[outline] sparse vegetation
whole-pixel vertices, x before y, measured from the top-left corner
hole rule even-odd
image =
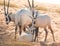
[[[48,9],[45,7],[41,5],[41,6],[36,7],[37,10],[41,10],[41,12],[44,12],[45,13],[45,10],[46,12],[51,18],[52,19],[52,26],[54,31],[55,39],[56,39],[55,43],[49,43],[52,42],[52,40],[51,37],[50,37],[51,35],[49,33],[47,41],[49,44],[46,43],[45,45],[45,42],[40,42],[40,40],[43,40],[44,36],[43,34],[44,34],[44,32],[42,32],[42,34],[39,34],[38,38],[39,37],[38,40],[39,40],[39,45],[38,45],[37,41],[36,43],[32,43],[32,42],[19,42],[19,41],[10,40],[10,39],[13,39],[14,36],[14,33],[12,33],[11,35],[9,35],[10,33],[8,33],[9,32],[11,31],[14,30],[14,26],[13,25],[9,25],[8,26],[5,24],[4,17],[3,17],[3,13],[2,14],[0,14],[0,46],[60,46],[60,37],[59,36],[60,35],[60,26],[59,25],[60,25],[60,14],[57,14],[60,13],[60,8],[59,7],[56,7],[56,8],[54,6],[51,9],[49,5]],[[20,4],[18,5],[15,4],[15,3],[10,3],[10,8],[14,9],[14,8],[21,8],[19,7]],[[3,0],[0,0],[0,5],[3,6]],[[52,9],[52,11],[50,11],[48,12],[48,10]],[[44,31],[40,29],[40,31]],[[7,6],[7,3],[6,3],[6,6]],[[13,10],[14,12],[15,10]],[[7,33],[5,33],[7,31]],[[56,12],[54,13],[54,12]],[[7,38],[7,40],[6,39]],[[57,5],[56,5],[57,6]],[[1,8],[0,8],[1,9]],[[1,10],[2,11],[2,10]],[[11,10],[12,11],[12,10]],[[54,10],[54,11],[53,10]],[[1,12],[0,12],[1,13]],[[14,23],[13,24],[14,24]],[[56,42],[57,41],[57,42]]]
[[[10,7],[20,8],[18,7],[20,6],[15,5],[17,4],[11,3],[10,2]],[[2,0],[0,0],[0,5],[4,5],[4,4]],[[7,0],[6,2],[6,7],[7,5]]]
[[[40,6],[35,8],[38,10],[48,11],[47,10],[47,8]]]
[[[36,7],[37,10],[48,11],[50,10],[49,9],[52,10],[50,8],[48,9],[45,7],[39,6],[41,7]],[[60,9],[58,8],[56,10],[55,8],[53,12],[53,9],[52,11],[49,12],[52,12],[60,13]],[[53,8],[54,8],[54,7],[53,6]]]
[[[55,12],[60,13],[60,9],[59,8],[55,10]]]
[[[50,9],[45,8],[47,7],[41,6],[39,6],[34,9],[45,11],[49,11]],[[19,6],[13,3],[10,3],[10,7],[19,8],[21,8]],[[53,10],[55,10],[56,11],[52,11],[54,12],[60,13],[60,9],[58,8]],[[0,0],[0,5],[4,5],[3,0]],[[6,2],[6,7],[7,5],[7,0]],[[51,11],[50,11],[50,12],[51,12]]]

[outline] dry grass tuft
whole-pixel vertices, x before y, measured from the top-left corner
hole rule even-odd
[[[59,8],[55,10],[55,12],[60,13],[60,9]]]
[[[40,6],[35,8],[38,10],[40,10],[47,11],[48,9],[44,7]]]

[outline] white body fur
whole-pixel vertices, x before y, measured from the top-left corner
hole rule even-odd
[[[14,21],[17,26],[18,22],[21,26],[22,23],[22,26],[24,22],[25,24],[25,20],[27,24],[27,22],[31,21],[31,18],[30,19],[29,14],[31,16],[31,11],[30,11],[27,9],[22,9],[18,11],[17,10],[16,14],[14,14],[8,15],[11,17],[11,21]],[[29,20],[29,21],[28,21],[28,20]],[[22,21],[23,21],[23,22],[22,22]]]
[[[49,16],[47,15],[38,15],[38,16],[35,20],[35,25],[36,27],[40,27],[44,28],[50,25],[51,25],[51,20]]]
[[[47,15],[42,14],[38,13],[37,14],[37,18],[35,20],[35,25],[33,25],[37,28],[42,27],[40,28],[44,28],[45,33],[46,33],[44,42],[45,40],[46,42],[47,35],[48,33],[47,28],[48,26],[48,30],[49,28],[52,34],[54,42],[55,41],[53,31],[51,27],[51,20],[49,16]],[[36,32],[36,38],[38,35],[38,29],[36,30],[37,34]],[[35,38],[35,40],[36,40],[36,39]]]
[[[24,28],[25,27],[32,23],[32,19],[28,16],[32,16],[32,14],[30,10],[26,8],[24,8],[16,12],[16,14],[10,14],[9,17],[10,17],[12,22],[14,22],[16,27],[15,28],[15,37],[16,39],[17,28],[18,26],[20,30],[20,34],[21,32]],[[21,26],[21,27],[20,28],[20,26]]]
[[[32,16],[32,14],[30,10],[28,9],[23,9],[19,10],[16,14],[11,14],[10,16],[12,21],[14,21],[16,26],[20,26],[19,25],[21,26],[20,31],[23,31],[25,27],[26,28],[28,25],[32,24],[32,19],[28,16]],[[45,15],[40,15],[38,12],[37,17],[34,21],[35,21],[35,25],[34,26],[39,28],[40,27],[44,28],[45,29],[48,25],[48,28],[51,28],[51,20],[49,16]],[[36,12],[34,10],[34,15],[36,15]],[[47,33],[46,32],[46,34],[47,34]],[[46,41],[46,38],[45,39]]]
[[[20,22],[21,26],[24,26],[30,24],[32,21],[30,17],[28,16],[32,16],[32,14],[30,10],[25,8],[26,9],[20,9],[22,10],[17,13],[20,15],[20,20],[21,18]]]
[[[32,24],[32,19],[30,17],[32,17],[32,13],[31,10],[27,8],[25,8],[18,11],[18,12],[16,13],[17,15],[16,17],[17,19],[16,19],[16,25],[19,22],[20,25],[21,25],[21,30],[22,30],[31,24]],[[36,11],[34,11],[34,15],[36,15]],[[20,15],[20,17],[19,20],[18,19],[19,16],[18,15]],[[19,21],[17,22],[17,21]],[[18,17],[17,16],[18,16]]]

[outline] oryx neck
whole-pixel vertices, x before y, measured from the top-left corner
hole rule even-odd
[[[10,14],[12,15],[9,15],[11,21],[15,21],[15,14]]]

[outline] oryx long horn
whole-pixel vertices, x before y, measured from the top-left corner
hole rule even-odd
[[[31,9],[31,5],[29,0],[28,1],[29,6]]]
[[[6,11],[5,4],[5,0],[4,1],[4,14],[6,15],[7,14]]]
[[[7,14],[8,14],[9,8],[10,0],[8,0],[7,10]]]

